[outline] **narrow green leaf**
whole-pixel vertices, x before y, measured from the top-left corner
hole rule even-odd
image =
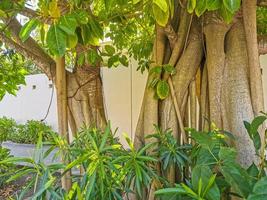
[[[32,31],[38,26],[40,22],[36,19],[32,19],[26,23],[21,29],[19,35],[20,39],[24,42],[29,38]]]

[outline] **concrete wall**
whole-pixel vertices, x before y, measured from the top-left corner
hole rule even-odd
[[[107,111],[107,116],[109,120],[111,120],[113,128],[119,127],[119,132],[117,133],[125,132],[129,134],[129,136],[133,136],[137,121],[139,112],[141,105],[147,74],[142,74],[138,71],[136,71],[137,63],[133,61],[129,67],[120,67],[112,69],[103,68],[102,72],[104,88],[105,104]],[[49,104],[52,92],[51,83],[43,74],[26,76],[26,86],[22,86],[16,97],[7,94],[0,103],[0,117],[3,116],[11,117],[15,119],[19,122],[24,122],[30,119],[40,120],[43,119],[46,114]],[[57,130],[56,96],[54,93],[51,107],[47,117],[46,122],[51,125]],[[261,56],[261,62],[263,70],[264,87],[265,97],[265,106],[267,109],[267,56]]]

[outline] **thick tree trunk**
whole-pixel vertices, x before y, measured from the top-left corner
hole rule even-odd
[[[223,81],[224,91],[223,100],[225,108],[224,124],[227,124],[230,131],[235,135],[236,139],[235,143],[238,150],[238,159],[240,163],[244,166],[248,167],[255,160],[255,152],[253,144],[245,130],[242,120],[251,121],[254,116],[252,106],[252,97],[250,96],[249,77],[249,73],[247,57],[246,48],[246,41],[244,32],[244,28],[243,23],[239,21],[234,25],[233,25],[227,36],[226,41],[226,67],[224,75],[224,83]]]
[[[79,129],[85,125],[88,126],[95,126],[100,128],[104,128],[106,126],[106,122],[104,106],[103,101],[103,87],[100,74],[100,68],[96,67],[89,67],[83,66],[85,67],[78,67],[74,73],[68,73],[67,80],[68,109],[70,126],[73,133],[76,133]]]
[[[250,49],[254,49],[258,42],[255,42],[255,35],[248,35],[246,27],[247,23],[252,23],[244,10],[243,16],[237,15],[232,24],[227,24],[221,20],[216,13],[206,13],[201,19],[193,17],[190,21],[190,16],[180,8],[180,11],[174,19],[178,20],[178,26],[177,30],[169,24],[164,28],[165,38],[167,41],[165,51],[161,54],[153,52],[153,57],[164,54],[164,63],[168,63],[175,67],[177,72],[172,78],[172,84],[174,88],[175,100],[170,96],[163,100],[157,100],[153,99],[155,91],[147,87],[145,93],[140,116],[135,137],[135,143],[138,148],[144,143],[149,142],[144,139],[146,135],[153,133],[152,124],[147,124],[152,122],[159,125],[162,129],[173,128],[173,133],[178,142],[182,142],[180,124],[175,111],[175,103],[177,103],[183,121],[202,130],[210,128],[209,123],[203,118],[206,117],[215,123],[218,128],[232,132],[236,139],[234,143],[238,151],[238,162],[246,168],[253,162],[257,162],[253,143],[246,132],[243,124],[243,120],[251,121],[262,108],[262,87],[261,78],[258,72],[258,55]],[[178,172],[172,167],[166,177],[171,183],[175,182]],[[185,112],[188,108],[190,103],[190,123],[188,123],[188,117]],[[168,75],[162,74],[161,78],[167,81]],[[149,109],[149,119],[145,114]],[[257,73],[255,75],[252,69],[256,69]],[[196,104],[200,107],[197,113]],[[159,41],[165,40],[161,37]],[[146,199],[155,198],[151,196]],[[255,94],[257,99],[253,99]],[[148,82],[151,77],[149,75]],[[198,123],[195,119],[199,119]],[[199,115],[195,117],[196,113]]]

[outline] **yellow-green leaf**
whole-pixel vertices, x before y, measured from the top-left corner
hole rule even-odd
[[[163,80],[160,80],[157,84],[157,95],[160,99],[164,100],[163,99],[167,98],[167,97],[169,94],[169,86],[167,82]]]
[[[168,12],[163,12],[159,7],[158,5],[154,4],[153,5],[153,13],[156,20],[156,21],[159,25],[164,27],[167,23],[169,18],[169,10],[166,11]]]
[[[38,26],[39,22],[37,19],[33,19],[29,21],[21,28],[19,35],[20,39],[24,42],[25,41],[29,38],[32,31]]]
[[[166,1],[167,0],[153,0],[153,4],[157,5],[162,11],[166,13],[167,11],[168,13],[168,5]]]

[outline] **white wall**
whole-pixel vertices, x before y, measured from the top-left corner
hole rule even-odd
[[[102,72],[104,88],[105,104],[107,111],[107,116],[109,120],[111,120],[113,128],[119,127],[119,133],[124,132],[128,133],[130,137],[134,133],[142,100],[147,74],[142,75],[139,71],[136,71],[137,62],[133,62],[128,68],[124,67],[112,68],[113,69],[103,68]],[[41,120],[46,114],[51,96],[52,90],[49,86],[50,83],[44,74],[35,75],[27,76],[26,79],[27,86],[22,86],[16,97],[7,94],[0,103],[0,117],[3,116],[11,117],[15,119],[19,122],[24,122],[30,119]],[[51,125],[57,130],[56,96],[54,93],[52,104],[46,122]],[[265,99],[265,108],[267,108],[267,56],[261,56],[261,62],[263,70],[264,87]],[[32,89],[35,84],[36,89]]]
[[[44,118],[47,112],[52,92],[52,88],[49,87],[50,82],[44,74],[34,75],[26,76],[26,86],[20,86],[20,90],[17,92],[17,96],[7,94],[0,103],[0,116],[5,116],[13,118],[19,123],[23,123],[28,120],[32,119],[36,120],[40,120]],[[54,93],[52,104],[49,113],[45,121],[56,129],[57,129],[57,125],[56,102],[56,96]],[[33,89],[34,85],[37,88]]]
[[[118,133],[124,132],[131,136],[135,129],[141,104],[147,74],[142,75],[139,71],[136,71],[137,63],[133,62],[129,67],[121,67],[111,69],[103,68],[102,72],[104,88],[105,104],[107,111],[107,116],[110,121],[114,129],[118,127],[119,129]],[[0,117],[3,116],[14,118],[17,122],[22,123],[30,119],[39,120],[44,118],[48,109],[53,88],[49,87],[51,83],[44,74],[39,74],[37,75],[31,75],[26,77],[26,86],[21,86],[21,89],[17,93],[17,97],[7,94],[0,103]],[[50,108],[49,113],[45,121],[49,124],[57,131],[56,93],[56,91],[54,91],[51,108]],[[34,85],[36,88],[32,89]]]

